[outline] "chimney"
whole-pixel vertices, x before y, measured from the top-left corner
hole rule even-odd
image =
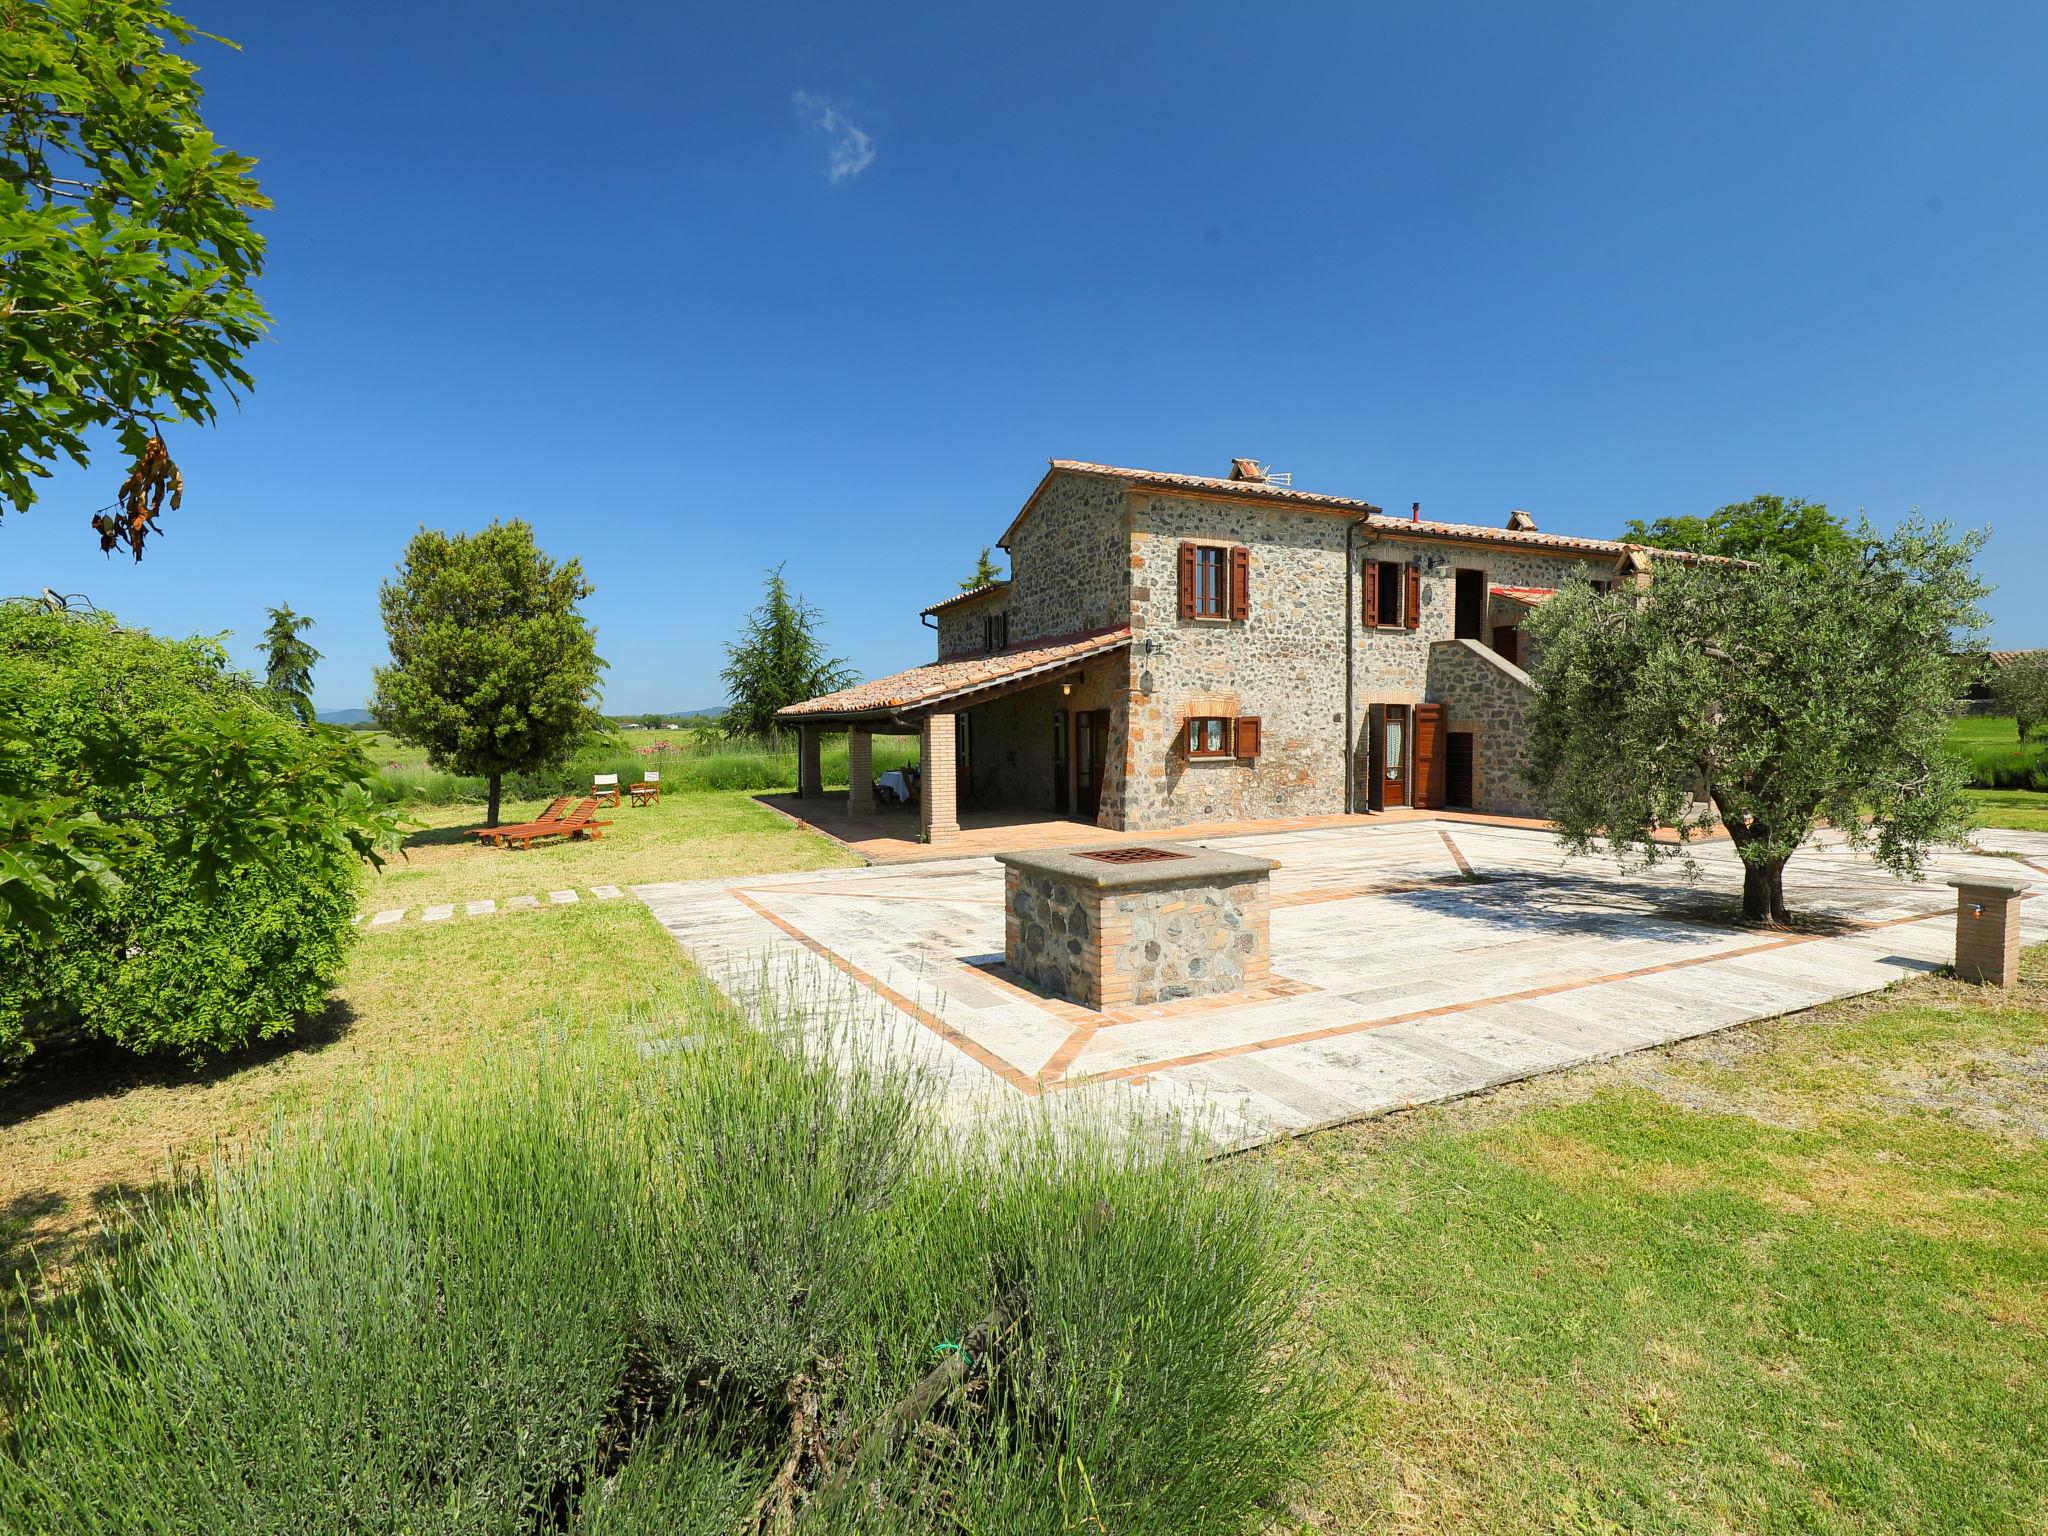
[[[1415,502],[1411,504],[1411,522],[1420,522],[1419,507],[1419,502]]]
[[[1233,481],[1263,483],[1267,480],[1266,472],[1255,459],[1239,457],[1232,459],[1229,479]]]
[[[1537,523],[1531,514],[1524,510],[1517,509],[1510,512],[1505,526],[1509,531],[1526,532],[1538,532]]]

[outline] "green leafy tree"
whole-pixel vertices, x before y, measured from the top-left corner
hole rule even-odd
[[[311,724],[316,720],[312,696],[312,672],[321,655],[301,635],[315,623],[311,618],[295,614],[287,604],[267,610],[270,621],[262,640],[267,691],[280,709],[303,724]]]
[[[589,736],[611,729],[593,704],[604,663],[596,654],[594,633],[577,606],[594,591],[576,558],[557,563],[537,548],[529,524],[514,519],[469,536],[421,529],[409,543],[395,580],[384,583],[379,595],[393,663],[376,671],[372,714],[383,730],[425,749],[434,767],[488,779],[487,825],[498,825],[503,776],[556,766]]]
[[[1675,828],[1684,839],[1723,825],[1744,865],[1743,915],[1757,923],[1787,920],[1782,874],[1787,861],[1824,820],[1895,872],[1915,873],[1928,846],[1960,836],[1969,824],[1962,764],[1946,750],[1954,647],[1981,629],[1984,586],[1971,564],[1983,538],[1910,522],[1882,540],[1865,525],[1857,550],[1808,563],[1776,558],[1757,568],[1660,562],[1647,592],[1625,599],[1602,597],[1581,584],[1568,589],[1528,621],[1537,648],[1530,782],[1542,794],[1566,848],[1584,854],[1603,842],[1625,861],[1685,857],[1685,850],[1654,839],[1658,829]]]
[[[168,492],[175,507],[180,485],[160,432],[166,420],[213,421],[217,396],[252,387],[242,361],[269,318],[252,289],[265,251],[250,214],[269,205],[251,174],[255,161],[219,146],[201,119],[197,64],[180,52],[202,35],[158,0],[0,0],[0,501],[25,509],[59,457],[86,465],[94,432],[111,428],[136,468],[122,494],[119,515],[96,518],[104,549],[126,544],[137,557]]]
[[[165,641],[99,616],[0,608],[0,695],[12,740],[0,740],[0,897],[11,920],[0,927],[0,1060],[16,1061],[51,1034],[83,1032],[138,1050],[197,1058],[288,1030],[320,1005],[349,947],[363,861],[379,862],[397,827],[374,800],[375,771],[348,733],[283,720],[254,681],[230,669],[216,641]]]
[[[2015,719],[2019,740],[2024,743],[2037,725],[2048,718],[2048,651],[2032,651],[2013,657],[1990,672],[1987,685],[1998,711]]]
[[[960,583],[960,590],[964,592],[974,591],[996,583],[1002,580],[1001,572],[992,560],[992,547],[983,547],[979,553],[975,570],[968,578]]]
[[[729,736],[758,735],[779,737],[778,711],[792,704],[847,686],[855,677],[845,660],[828,656],[817,632],[821,611],[790,592],[779,565],[767,571],[763,602],[749,616],[742,638],[725,646],[728,661],[721,674],[729,700],[722,727]]]
[[[1854,554],[1858,544],[1845,525],[1821,504],[1763,494],[1745,502],[1725,506],[1706,516],[1663,517],[1650,522],[1631,520],[1621,538],[1626,542],[1752,561],[1776,557],[1810,563]]]

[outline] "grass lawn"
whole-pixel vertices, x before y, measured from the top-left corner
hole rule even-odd
[[[2030,831],[2048,831],[2048,793],[2023,790],[1970,789],[1966,792],[1975,806],[1977,822],[1982,826]]]
[[[558,840],[518,851],[483,846],[465,830],[484,825],[481,806],[412,807],[405,813],[421,827],[407,837],[404,858],[392,859],[367,887],[363,905],[369,910],[541,893],[553,889],[706,878],[732,874],[852,866],[860,861],[838,845],[792,823],[743,792],[711,791],[668,796],[652,806],[606,808],[599,816],[612,822],[599,839]],[[508,803],[500,809],[503,824],[526,820],[546,808],[545,800]]]
[[[1278,1532],[1939,1532],[2038,1533],[2048,1519],[2048,950],[2028,955],[2023,986],[2005,998],[1938,979],[1432,1109],[1292,1142],[1218,1166],[1215,1177],[1271,1176],[1309,1228],[1311,1327],[1337,1412],[1326,1463]],[[103,1204],[270,1121],[416,1068],[451,1071],[550,1019],[664,1012],[689,976],[681,951],[636,903],[581,904],[365,932],[328,1014],[296,1037],[200,1073],[136,1066],[109,1052],[50,1059],[0,1100],[9,1158],[0,1180],[0,1243],[17,1261],[29,1235],[61,1266]],[[478,848],[455,833],[476,810],[425,811],[409,858],[372,882],[366,908],[852,862],[847,854],[737,794],[706,794],[618,812],[605,841],[519,855]]]
[[[1253,1161],[1280,1174],[1311,1220],[1315,1314],[1345,1408],[1323,1480],[1307,1503],[1313,1530],[1435,1532],[2038,1532],[2048,1527],[2048,956],[2036,951],[2010,1000],[1939,978],[1468,1101],[1286,1144]]]
[[[675,941],[635,902],[624,900],[423,924],[416,919],[422,904],[659,879],[833,867],[859,862],[844,850],[737,793],[678,795],[647,809],[620,808],[604,839],[516,853],[480,847],[454,829],[482,823],[478,807],[427,808],[410,814],[428,824],[365,890],[365,909],[407,906],[413,917],[401,925],[362,932],[328,1010],[295,1033],[197,1072],[103,1048],[43,1052],[20,1084],[0,1089],[0,1129],[8,1154],[0,1174],[0,1280],[31,1242],[57,1267],[97,1228],[100,1214],[180,1165],[230,1146],[280,1114],[373,1084],[383,1075],[444,1062],[452,1070],[470,1053],[552,1016],[609,1018],[633,1006],[658,1006],[687,975],[688,963]]]

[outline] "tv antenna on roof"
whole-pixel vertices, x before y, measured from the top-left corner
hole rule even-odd
[[[1291,472],[1278,472],[1267,469],[1265,476],[1265,480],[1267,484],[1283,487],[1291,487]]]

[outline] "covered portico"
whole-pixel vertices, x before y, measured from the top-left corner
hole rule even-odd
[[[962,719],[970,710],[1079,676],[1088,664],[1119,655],[1130,645],[1130,629],[1120,627],[1037,641],[996,651],[945,660],[844,689],[785,708],[777,718],[799,729],[799,798],[822,799],[821,740],[826,731],[847,733],[849,791],[845,814],[855,820],[876,816],[872,746],[874,734],[916,734],[920,740],[919,840],[928,843],[952,841],[961,831]]]

